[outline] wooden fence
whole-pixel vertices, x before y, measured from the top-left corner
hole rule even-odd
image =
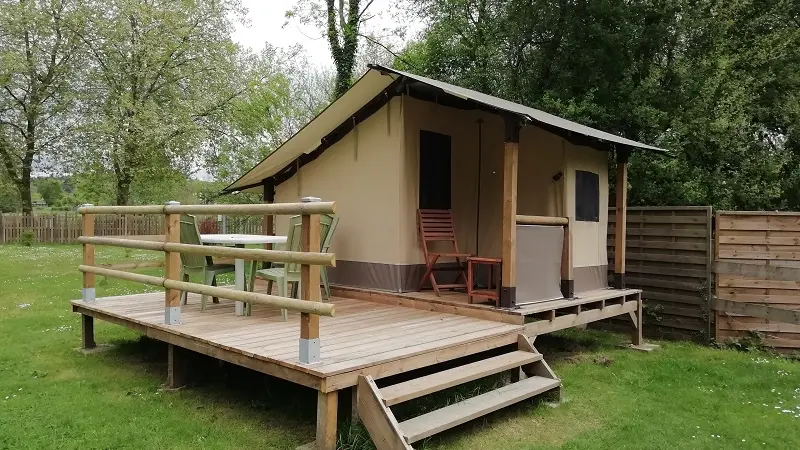
[[[28,216],[16,213],[0,214],[0,244],[16,244],[27,229],[34,233],[36,243],[76,243],[81,233],[81,216],[73,212],[35,214]],[[95,232],[97,236],[127,236],[162,235],[164,230],[163,217],[156,215],[143,215],[126,214],[97,216]],[[262,222],[259,217],[225,216],[215,216],[205,215],[196,217],[201,233],[229,233],[262,234]]]
[[[747,337],[751,333],[760,334],[763,343],[780,351],[800,351],[800,212],[717,212],[716,232],[718,239],[715,250],[716,258],[716,339],[720,342]]]
[[[643,289],[645,332],[654,337],[687,338],[699,341],[709,341],[712,332],[711,293],[712,260],[712,207],[699,206],[695,207],[632,207],[628,209],[627,222],[626,279],[627,287]],[[608,245],[609,267],[613,269],[614,253],[615,214],[612,208],[609,214]]]

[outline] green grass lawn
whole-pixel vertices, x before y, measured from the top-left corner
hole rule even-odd
[[[293,448],[314,439],[314,392],[282,381],[201,359],[197,367],[198,385],[177,391],[161,390],[166,375],[165,347],[118,326],[96,321],[97,342],[117,344],[113,349],[87,356],[75,351],[80,339],[79,317],[70,312],[69,300],[80,296],[79,246],[0,246],[0,449],[91,448]],[[718,350],[687,343],[661,342],[661,350],[648,354],[616,348],[627,337],[601,332],[571,332],[540,339],[535,343],[564,381],[564,402],[554,409],[541,402],[527,402],[428,441],[416,448],[519,449],[553,449],[800,448],[800,364],[765,354]],[[161,254],[99,248],[98,263],[161,258]],[[98,296],[140,292],[151,289],[130,283],[98,278]],[[362,428],[343,427],[341,443],[343,448],[369,448]],[[437,401],[453,401],[443,395]]]

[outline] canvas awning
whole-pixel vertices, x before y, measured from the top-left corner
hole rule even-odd
[[[630,148],[668,153],[666,150],[628,139],[567,120],[545,112],[496,97],[436,80],[377,65],[371,65],[369,70],[343,95],[332,103],[315,118],[248,172],[224,189],[224,192],[258,190],[265,179],[281,174],[292,176],[294,166],[313,153],[322,151],[332,144],[331,140],[338,140],[356,124],[374,112],[392,97],[410,91],[411,86],[420,85],[445,97],[452,96],[456,101],[502,113],[517,115],[531,125],[543,127],[561,134],[574,135],[602,144],[614,143]]]

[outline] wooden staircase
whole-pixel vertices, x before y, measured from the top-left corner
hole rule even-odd
[[[371,376],[360,376],[358,386],[358,413],[374,442],[378,450],[412,450],[411,444],[456,426],[519,402],[550,391],[556,391],[560,394],[561,382],[554,374],[541,355],[530,343],[524,335],[519,335],[517,350],[389,386],[378,388]],[[389,407],[458,385],[502,372],[516,370],[518,380],[505,386],[399,423]]]

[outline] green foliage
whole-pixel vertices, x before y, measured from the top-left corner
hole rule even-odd
[[[37,191],[45,202],[50,207],[55,207],[59,206],[63,199],[62,184],[58,179],[48,178],[42,178],[35,181],[35,186]]]
[[[21,208],[21,202],[19,192],[12,182],[8,180],[4,173],[0,173],[0,213],[15,212],[19,211]]]
[[[411,0],[416,13],[430,23],[422,38],[407,48],[397,66],[523,103],[591,126],[671,149],[674,159],[636,153],[630,163],[630,203],[638,205],[710,204],[722,209],[800,209],[800,100],[800,32],[797,3],[789,0],[757,1],[674,0],[655,2],[629,2],[622,0],[595,2],[552,2],[540,0]]]
[[[18,243],[23,246],[29,247],[36,242],[36,236],[34,232],[30,230],[24,230],[20,235],[19,240],[18,238]]]

